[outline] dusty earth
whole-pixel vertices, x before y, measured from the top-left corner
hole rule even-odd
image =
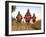
[[[41,21],[40,20],[35,23],[36,24],[26,23],[22,23],[24,22],[20,23],[18,22],[14,19],[12,22],[12,31],[16,31],[25,30],[37,30],[41,29]]]

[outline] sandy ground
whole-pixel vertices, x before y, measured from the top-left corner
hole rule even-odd
[[[35,23],[36,24],[26,23],[22,23],[24,22],[20,23],[16,22],[16,20],[13,20],[12,23],[12,31],[16,31],[25,30],[37,30],[41,29],[41,21],[40,20]]]

